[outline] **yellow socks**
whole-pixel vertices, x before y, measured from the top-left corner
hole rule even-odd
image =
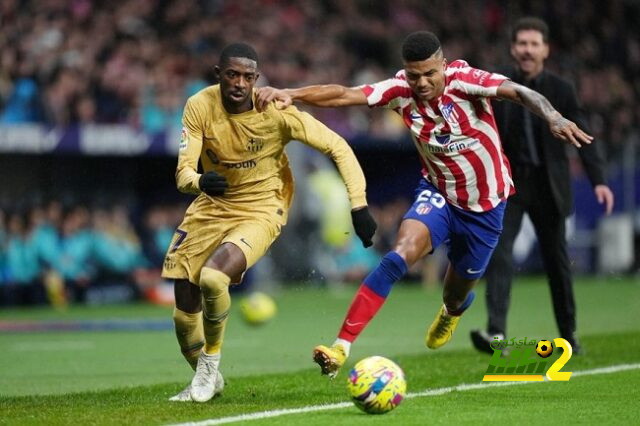
[[[201,271],[199,284],[203,295],[203,319],[205,343],[204,350],[206,354],[214,354],[219,352],[222,344],[225,327],[231,302],[228,289],[230,282],[230,277],[220,271],[205,266]]]
[[[177,339],[182,353],[185,358],[194,370],[196,369],[197,361],[205,340],[202,317],[202,312],[194,313],[186,313],[174,307],[173,317]]]

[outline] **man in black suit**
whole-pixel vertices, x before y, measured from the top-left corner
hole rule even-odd
[[[506,321],[513,275],[513,245],[520,228],[524,213],[528,213],[536,231],[551,291],[555,316],[560,335],[572,345],[574,353],[579,353],[581,349],[576,336],[575,306],[572,285],[572,277],[565,236],[565,219],[573,209],[570,172],[565,145],[557,142],[541,119],[529,113],[525,108],[510,102],[494,103],[497,122],[505,153],[510,161],[516,192],[508,201],[503,221],[503,231],[485,276],[487,280],[486,300],[489,316],[487,331],[475,330],[470,333],[475,349],[493,354],[490,344],[496,335],[503,340],[506,333]],[[521,18],[513,28],[511,38],[511,54],[518,65],[502,72],[505,76],[546,96],[561,114],[586,129],[573,86],[567,81],[544,69],[544,60],[549,56],[548,27],[540,18]],[[603,160],[597,143],[583,146],[578,152],[599,203],[604,204],[607,214],[611,212],[615,198],[605,182]]]

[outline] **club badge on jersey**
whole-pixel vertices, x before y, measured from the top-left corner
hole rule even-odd
[[[420,215],[424,215],[428,214],[431,210],[432,209],[432,205],[428,203],[420,203],[416,208],[416,213]]]

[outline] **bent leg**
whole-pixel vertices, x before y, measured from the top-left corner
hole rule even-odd
[[[461,275],[456,271],[452,265],[449,265],[446,273],[443,294],[444,303],[441,307],[435,319],[428,329],[425,341],[428,348],[432,349],[436,349],[444,345],[451,339],[452,335],[456,328],[462,314],[471,304],[476,295],[471,291],[477,282],[478,278],[468,278]]]
[[[428,229],[424,224],[413,220],[404,220],[401,225],[394,249],[385,255],[378,266],[366,277],[356,293],[352,301],[335,342],[331,347],[320,345],[314,348],[313,358],[316,363],[320,365],[322,373],[334,378],[349,355],[351,343],[355,340],[377,313],[384,303],[394,283],[403,277],[406,273],[409,265],[406,258],[410,259],[411,265],[416,261],[421,253],[430,251],[424,245],[430,245],[430,239]]]
[[[243,253],[236,245],[227,242],[216,249],[201,271],[199,284],[202,292],[203,308],[203,317],[205,340],[205,353],[214,354],[219,352],[222,344],[225,326],[231,302],[228,288],[232,277],[240,276],[246,268],[246,261]]]
[[[497,245],[501,230],[504,211],[506,203],[502,202],[492,209],[485,212],[478,213],[466,211],[456,208],[452,208],[452,225],[449,237],[449,249],[448,256],[451,262],[446,273],[443,291],[443,304],[436,318],[429,328],[426,339],[427,346],[432,349],[439,348],[448,342],[456,328],[462,314],[471,304],[475,296],[472,289],[484,273],[486,269],[494,249]]]
[[[423,223],[410,219],[402,221],[393,250],[385,255],[378,266],[366,277],[355,295],[338,335],[339,339],[349,343],[353,342],[364,329],[377,313],[384,303],[394,283],[403,277],[411,266],[425,253],[431,251],[431,240],[429,230]],[[348,353],[348,344],[346,344]]]
[[[220,361],[220,354],[230,303],[228,287],[230,282],[230,276],[235,276],[242,273],[246,267],[246,261],[243,253],[238,247],[230,243],[224,243],[215,250],[205,266],[201,269],[199,284],[202,292],[203,310],[203,322],[205,345],[199,356],[195,373],[190,386],[190,398],[197,402],[204,402],[209,400],[223,389],[223,380],[218,370]]]

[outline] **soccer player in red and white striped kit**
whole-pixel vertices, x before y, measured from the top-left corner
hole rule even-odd
[[[347,358],[352,343],[376,314],[385,301],[394,283],[404,276],[409,268],[423,256],[429,254],[442,243],[446,244],[450,262],[444,279],[443,304],[427,333],[426,344],[431,349],[439,348],[450,340],[462,313],[469,307],[474,297],[472,289],[483,274],[502,230],[502,220],[507,198],[514,192],[509,163],[503,152],[489,98],[497,98],[519,103],[545,120],[554,136],[578,147],[583,143],[591,143],[592,138],[554,109],[544,96],[501,75],[474,68],[462,60],[446,61],[438,38],[431,32],[422,31],[409,34],[402,46],[403,69],[392,78],[376,83],[350,88],[333,84],[281,90],[268,87],[258,91],[258,109],[275,99],[281,101],[284,107],[295,101],[322,107],[361,105],[389,108],[400,114],[411,135],[423,166],[421,178],[414,203],[403,218],[393,249],[383,257],[378,267],[366,277],[356,293],[333,346],[318,345],[314,350],[314,361],[319,364],[324,374],[334,377]]]

